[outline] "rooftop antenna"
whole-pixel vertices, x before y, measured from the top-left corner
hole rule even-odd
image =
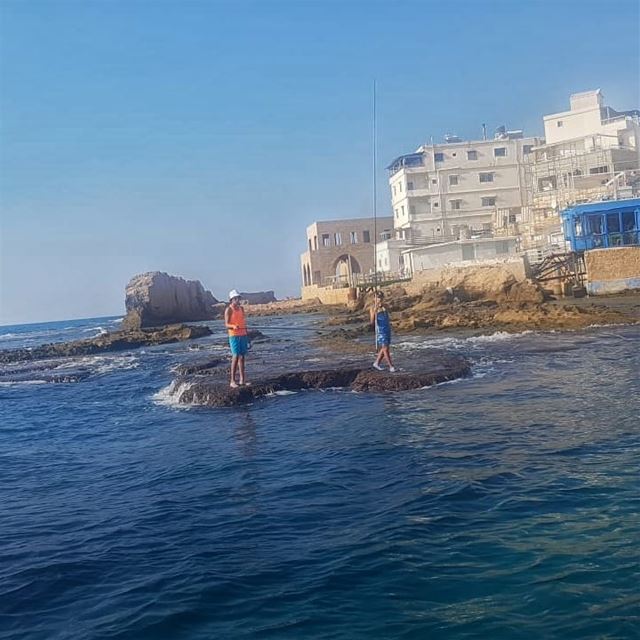
[[[483,136],[483,140],[486,141],[487,139],[486,128],[486,124],[484,123],[482,124]]]

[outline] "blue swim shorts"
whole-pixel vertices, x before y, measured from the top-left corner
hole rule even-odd
[[[245,356],[248,350],[248,336],[229,336],[229,343],[232,355],[235,356]]]
[[[376,337],[376,343],[378,347],[389,346],[391,341],[391,334],[386,332],[379,332]]]

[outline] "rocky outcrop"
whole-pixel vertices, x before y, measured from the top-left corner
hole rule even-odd
[[[119,331],[104,334],[90,339],[67,342],[46,344],[30,349],[0,350],[0,364],[5,364],[24,361],[41,360],[51,358],[88,355],[107,352],[127,350],[145,346],[152,346],[171,343],[208,336],[213,332],[205,326],[171,325],[158,330]]]
[[[241,295],[242,299],[249,305],[262,304],[268,304],[278,302],[274,294],[274,291],[270,290],[271,291],[253,292],[242,292]]]
[[[181,322],[192,322],[215,319],[217,315],[212,306],[218,302],[211,293],[205,289],[199,281],[190,281],[161,272],[148,272],[133,277],[127,285],[125,299],[126,315],[122,327],[126,330],[154,327]]]
[[[369,367],[355,366],[327,369],[288,372],[277,376],[255,381],[251,386],[230,388],[227,382],[214,377],[188,376],[179,378],[172,383],[170,392],[180,404],[216,407],[225,407],[248,403],[262,397],[282,391],[298,391],[302,390],[343,388],[363,392],[393,392],[417,389],[467,376],[470,372],[470,365],[465,359],[457,355],[431,353],[429,364],[422,364],[419,369],[393,373],[375,371]]]

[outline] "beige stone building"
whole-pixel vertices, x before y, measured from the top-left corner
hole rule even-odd
[[[307,229],[306,239],[307,249],[301,256],[302,287],[325,286],[336,284],[344,284],[354,281],[359,276],[373,272],[375,264],[375,241],[390,238],[393,233],[393,217],[379,217],[374,222],[374,218],[360,218],[314,222]]]

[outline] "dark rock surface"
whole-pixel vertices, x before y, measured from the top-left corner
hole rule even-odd
[[[213,308],[218,302],[209,291],[205,290],[200,281],[190,281],[161,272],[150,272],[134,276],[126,286],[125,300],[126,314],[123,324],[123,329],[137,329],[147,327],[154,327],[181,322],[192,322],[215,319],[219,313]]]
[[[470,364],[459,355],[433,354],[427,363],[406,371],[393,373],[376,371],[367,366],[347,366],[331,369],[293,371],[254,381],[251,386],[230,388],[225,380],[221,380],[220,376],[186,376],[176,379],[172,386],[172,394],[180,404],[216,407],[228,407],[247,403],[279,391],[295,391],[311,389],[347,388],[356,391],[379,392],[394,392],[421,388],[467,376],[470,372]]]
[[[215,369],[223,364],[227,364],[227,359],[223,358],[212,358],[205,360],[181,364],[176,366],[173,370],[176,373],[181,376],[192,375],[206,375],[210,373]]]
[[[158,330],[121,331],[108,333],[89,339],[69,342],[45,344],[31,349],[0,350],[0,364],[4,364],[23,361],[40,360],[50,358],[89,355],[107,352],[127,350],[145,346],[151,346],[172,343],[211,335],[211,330],[205,326],[190,326],[181,324],[168,326]]]

